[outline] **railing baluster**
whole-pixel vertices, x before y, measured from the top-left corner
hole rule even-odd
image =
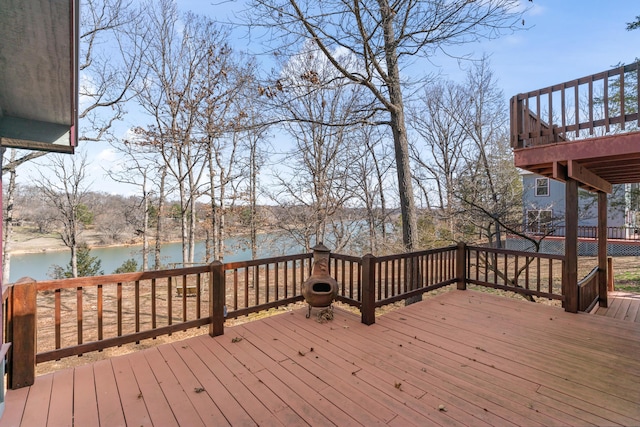
[[[621,128],[623,130],[625,130],[626,114],[625,109],[625,78],[624,65],[620,69],[620,76],[619,80],[620,84],[620,90],[619,94],[620,100],[620,106]]]
[[[610,133],[610,125],[609,102],[609,96],[608,92],[609,78],[608,73],[605,73],[604,82],[604,94],[603,98],[604,110],[605,129],[606,133]]]
[[[640,62],[636,62],[635,66],[636,70],[636,95],[635,93],[636,101],[637,126],[640,128]]]
[[[566,137],[567,116],[566,107],[566,101],[565,92],[566,84],[562,84],[561,93],[561,108],[562,112],[561,113],[562,127],[563,137]]]
[[[140,284],[137,279],[134,284],[134,306],[135,306],[134,310],[135,314],[135,332],[140,332]],[[136,344],[140,343],[139,339]]]
[[[593,75],[588,77],[588,85],[589,107],[589,134],[592,135],[594,134],[594,129],[593,108]]]
[[[525,273],[525,289],[529,290],[530,288],[530,267],[531,257],[527,256],[525,258],[525,268],[526,266]]]
[[[548,273],[549,279],[549,287],[548,291],[551,295],[553,292],[553,259],[549,259],[549,275]]]
[[[268,263],[264,265],[265,279],[265,293],[266,302],[267,304],[270,300],[270,282],[269,278],[270,274],[269,264]]]
[[[246,266],[244,269],[245,274],[243,275],[245,276],[244,283],[244,308],[247,308],[249,305],[249,271],[250,267]],[[237,309],[237,303],[234,309],[238,310]]]
[[[82,287],[77,287],[76,291],[77,317],[77,332],[78,338],[77,336],[78,345],[83,343],[83,295]]]
[[[157,327],[157,297],[156,282],[156,278],[151,279],[151,313],[152,329],[156,329]]]
[[[173,277],[169,276],[167,282],[167,323],[168,325],[172,325],[173,316],[172,309],[173,292],[172,285],[172,278]]]
[[[580,121],[579,116],[579,86],[578,81],[575,81],[574,92],[575,100],[574,98],[575,122],[575,134],[576,138],[579,138],[579,131],[580,133],[579,126]]]
[[[187,279],[186,275],[182,275],[182,310],[183,314],[182,316],[183,322],[187,322]]]
[[[54,296],[54,301],[55,309],[54,307],[55,327],[55,348],[57,349],[61,348],[61,290],[56,288]]]
[[[342,296],[346,296],[348,287],[348,280],[347,261],[344,259],[342,259],[336,263],[340,265],[340,280],[336,279],[338,281],[339,289],[338,294]]]
[[[253,291],[255,294],[255,300],[254,304],[256,305],[260,304],[260,266],[256,265],[253,269],[254,280],[253,281]]]
[[[350,282],[349,289],[349,298],[354,299],[354,267],[356,268],[359,266],[352,261],[350,263],[350,267],[349,271],[350,273],[350,277],[349,284]]]
[[[277,302],[280,298],[279,297],[279,286],[280,288],[279,277],[280,263],[276,261],[275,266],[274,272],[275,292],[275,299]]]
[[[103,285],[99,284],[97,287],[97,314],[98,336],[99,341],[103,340]]]
[[[297,260],[294,260],[293,265],[293,295],[297,295],[297,279],[296,275],[298,262]]]
[[[122,327],[123,321],[122,317],[123,313],[122,288],[122,282],[118,282],[116,286],[117,311],[117,335],[118,337],[122,336]]]
[[[200,319],[201,317],[201,301],[202,297],[201,288],[201,273],[197,273],[196,278],[196,319]]]

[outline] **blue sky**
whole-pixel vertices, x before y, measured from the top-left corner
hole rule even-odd
[[[640,14],[640,0],[535,0],[531,2],[526,0],[521,3],[530,8],[524,16],[526,29],[499,39],[465,47],[464,51],[479,57],[484,53],[489,55],[492,69],[506,100],[516,94],[542,88],[606,70],[621,62],[630,63],[640,56],[640,30],[626,31],[626,24]],[[79,150],[87,152],[95,190],[110,192],[130,193],[130,189],[118,184],[108,184],[103,170],[117,161],[112,148],[106,143],[85,143]],[[193,0],[177,0],[180,8],[223,20],[234,9],[240,7],[241,1],[228,2]],[[426,72],[440,72],[444,78],[460,81],[465,77],[455,61],[436,57],[437,68],[430,64],[421,66]],[[133,117],[119,125],[118,130],[124,138],[125,130],[139,119]],[[28,183],[30,174],[26,165],[19,173],[19,181]],[[245,47],[247,40],[239,38],[232,43],[237,48]],[[246,33],[243,29],[234,32],[238,37]],[[418,62],[412,69],[421,69]]]

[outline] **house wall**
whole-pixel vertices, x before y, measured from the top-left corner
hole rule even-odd
[[[545,196],[537,196],[535,191],[536,185],[536,178],[544,178],[532,173],[522,173],[523,185],[523,217],[527,222],[527,211],[532,210],[543,210],[548,209],[552,210],[553,224],[557,226],[564,226],[565,201],[565,183],[558,181],[549,178],[549,194]],[[608,227],[617,227],[625,225],[625,193],[623,185],[614,185],[614,192],[608,196]],[[597,226],[597,195],[580,189],[579,200],[579,226]]]

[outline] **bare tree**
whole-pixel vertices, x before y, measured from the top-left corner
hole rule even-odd
[[[354,1],[334,0],[318,2],[312,0],[253,0],[248,19],[254,26],[263,26],[281,41],[275,51],[280,54],[290,48],[299,49],[300,40],[310,40],[343,77],[369,90],[377,101],[377,106],[388,115],[388,119],[378,122],[390,126],[393,135],[397,177],[403,228],[403,240],[406,251],[413,249],[417,241],[417,220],[412,183],[404,105],[404,86],[407,81],[403,73],[404,67],[412,63],[417,55],[431,57],[437,52],[454,46],[480,39],[498,37],[504,30],[511,31],[520,20],[517,0],[437,0],[426,2],[410,0],[401,0],[391,3],[386,0],[368,1]],[[339,57],[344,51],[358,59],[346,65]],[[269,40],[269,45],[274,46],[274,40]]]
[[[210,64],[219,62],[229,51],[224,42],[226,36],[212,21],[190,13],[181,16],[174,1],[167,0],[146,3],[145,29],[152,41],[143,54],[144,65],[148,78],[144,80],[138,99],[139,103],[153,118],[155,124],[139,131],[145,141],[161,155],[167,172],[176,183],[181,211],[181,236],[183,248],[183,263],[194,262],[195,234],[195,202],[200,193],[200,187],[207,170],[207,146],[197,137],[200,116],[216,82],[211,81]]]
[[[365,209],[366,239],[357,239],[361,244],[360,253],[382,254],[388,251],[389,238],[387,230],[390,222],[390,213],[387,207],[387,194],[389,190],[386,183],[393,181],[389,175],[393,173],[392,160],[392,154],[388,152],[388,148],[385,142],[385,136],[378,127],[368,126],[362,126],[354,130],[355,133],[352,138],[359,142],[350,147],[354,152],[349,158],[351,158],[350,171],[355,185],[354,198],[359,199],[360,203]],[[362,244],[365,240],[368,244]]]
[[[134,228],[136,236],[142,236],[142,271],[149,270],[149,261],[151,230],[150,218],[153,198],[160,192],[154,190],[153,185],[158,183],[159,179],[158,173],[160,169],[158,162],[158,154],[152,150],[149,150],[149,145],[135,140],[131,141],[127,140],[122,144],[113,144],[114,148],[124,155],[122,166],[118,169],[105,170],[109,177],[114,181],[131,185],[138,188],[140,196],[130,208],[123,215]]]
[[[207,94],[203,102],[203,107],[200,111],[197,133],[205,147],[208,170],[208,184],[201,192],[210,198],[208,220],[205,228],[207,232],[206,247],[207,261],[214,259],[222,260],[225,254],[226,222],[227,207],[234,204],[238,196],[238,186],[242,177],[251,166],[250,159],[244,157],[243,150],[253,148],[252,143],[247,147],[244,141],[247,137],[252,139],[251,132],[255,131],[259,136],[262,125],[256,122],[258,115],[253,104],[257,95],[255,88],[255,61],[243,55],[235,55],[226,45],[217,56],[208,59],[204,76],[203,87],[207,87]]]
[[[290,208],[283,211],[289,216],[278,221],[277,226],[286,232],[308,251],[314,243],[325,242],[335,250],[341,250],[353,236],[349,230],[354,228],[353,219],[345,215],[344,209],[352,196],[351,174],[348,167],[351,162],[349,145],[353,143],[351,128],[344,125],[350,122],[350,118],[361,98],[361,89],[348,83],[309,43],[299,54],[292,58],[282,71],[286,92],[277,94],[274,99],[280,106],[281,116],[296,118],[281,124],[282,129],[292,138],[294,145],[292,149],[284,153],[284,159],[275,172],[275,183],[271,197],[277,204]]]
[[[456,241],[457,229],[455,219],[456,206],[458,201],[455,196],[457,178],[465,166],[463,162],[463,153],[466,148],[467,136],[460,117],[466,117],[465,106],[467,92],[464,87],[453,82],[440,82],[425,87],[422,97],[413,111],[411,119],[412,127],[420,138],[410,145],[411,156],[417,167],[414,173],[415,181],[422,193],[428,209],[437,214],[438,218],[433,218],[438,222],[442,221],[447,224],[449,240]]]
[[[134,84],[140,76],[141,66],[141,57],[147,42],[146,35],[141,30],[142,16],[139,9],[132,0],[82,0],[80,22],[81,29],[79,62],[80,82],[79,90],[80,102],[79,119],[81,124],[79,137],[80,141],[101,141],[108,137],[113,124],[125,116],[125,103],[135,96]]]
[[[79,237],[83,226],[80,207],[85,201],[88,185],[86,171],[86,154],[78,154],[71,156],[66,156],[59,154],[49,156],[50,164],[43,166],[51,173],[51,177],[41,172],[39,177],[35,179],[36,185],[41,192],[44,198],[57,213],[56,220],[61,225],[60,236],[63,242],[71,251],[71,268],[73,277],[77,277],[78,272],[77,259],[77,251],[79,243]]]

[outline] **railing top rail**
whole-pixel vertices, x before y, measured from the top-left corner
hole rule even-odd
[[[550,259],[561,260],[566,260],[564,255],[551,254],[535,252],[521,251],[517,251],[509,249],[502,249],[494,248],[479,246],[467,246],[467,250],[483,251],[491,253],[522,256],[526,257]]]
[[[224,270],[231,270],[248,267],[262,265],[291,261],[312,258],[314,254],[310,253],[300,254],[265,258],[243,261],[239,261],[227,263],[224,263]]]
[[[578,281],[578,285],[579,287],[593,279],[597,275],[599,271],[599,266],[595,266],[585,277]]]
[[[120,283],[171,277],[209,272],[211,268],[209,264],[200,266],[139,272],[92,276],[41,281],[37,282],[37,290],[43,290],[62,289],[113,283]]]
[[[458,249],[456,245],[452,245],[447,247],[418,251],[384,256],[376,257],[376,262],[382,262],[413,257],[426,255],[447,252]]]
[[[362,259],[361,257],[354,256],[341,254],[333,253],[329,256],[333,259],[342,260],[357,263],[361,263]]]

